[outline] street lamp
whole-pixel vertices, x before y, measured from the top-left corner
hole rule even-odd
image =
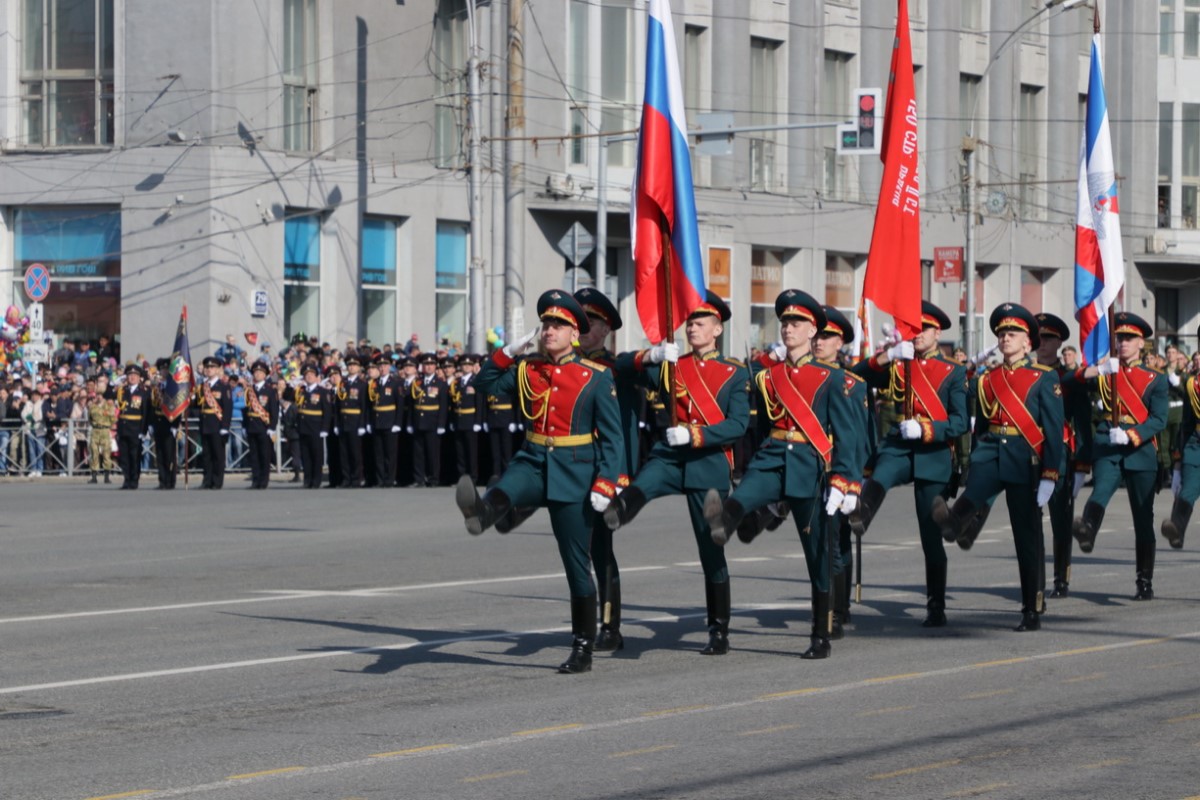
[[[1006,38],[994,52],[979,79],[979,89],[974,96],[968,122],[968,129],[962,143],[968,174],[968,206],[965,223],[966,241],[964,250],[966,291],[966,313],[964,343],[967,353],[973,356],[976,351],[974,338],[975,320],[975,279],[976,265],[975,230],[978,211],[977,200],[977,157],[976,153],[978,142],[974,134],[974,129],[979,98],[988,74],[999,59],[1026,29],[1054,8],[1060,8],[1064,11],[1084,4],[1084,0],[1046,0],[1045,5],[1020,23]]]

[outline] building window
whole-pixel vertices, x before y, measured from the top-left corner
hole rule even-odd
[[[321,221],[319,214],[292,209],[288,209],[284,229],[284,335],[289,342],[298,335],[309,337],[320,335]]]
[[[825,50],[820,105],[821,120],[827,122],[845,120],[851,102],[849,77],[851,54],[837,51]],[[845,181],[845,167],[836,154],[837,137],[836,128],[822,130],[821,139],[824,151],[824,171],[823,194],[828,199],[844,199]]]
[[[1200,57],[1200,0],[1185,0],[1184,9],[1184,57]]]
[[[977,32],[983,30],[983,0],[962,0],[962,25],[964,30]]]
[[[1179,306],[1179,289],[1167,287],[1154,287],[1155,309],[1155,323],[1154,330],[1156,338],[1178,344],[1179,338],[1180,319]]]
[[[775,300],[782,290],[784,255],[784,251],[759,248],[753,248],[751,254],[751,319],[750,346],[761,349],[774,342],[779,340],[779,330],[774,311]]]
[[[1200,185],[1200,104],[1190,103],[1183,103],[1181,110],[1181,185],[1182,195],[1181,199],[1182,225],[1186,228],[1194,228],[1196,224],[1197,198],[1197,189]]]
[[[1174,21],[1175,11],[1172,3],[1164,3],[1160,5],[1159,24],[1159,56],[1173,56],[1174,48]]]
[[[444,168],[461,168],[465,163],[463,132],[466,126],[460,122],[466,113],[467,15],[466,0],[439,0],[435,17],[433,55],[435,85],[434,96],[435,110],[434,127],[436,166]]]
[[[778,123],[779,90],[778,54],[781,42],[761,38],[752,37],[750,49],[751,64],[750,75],[750,125],[771,125]],[[776,132],[762,132],[750,134],[750,188],[767,191],[776,188]]]
[[[587,132],[587,100],[589,96],[587,79],[588,73],[587,65],[588,53],[589,13],[588,4],[582,0],[572,0],[569,8],[568,37],[567,84],[573,106],[569,109],[571,134],[578,137]],[[588,164],[586,141],[581,138],[571,140],[570,155],[570,164],[582,166]]]
[[[23,40],[20,68],[21,133],[18,139],[19,146],[70,147],[112,145],[114,132],[113,71],[114,57],[113,0],[25,0],[22,9]]]
[[[1160,183],[1170,183],[1173,169],[1173,104],[1169,102],[1161,102],[1159,106],[1158,135],[1158,170]]]
[[[1043,310],[1043,287],[1046,276],[1046,271],[1037,269],[1021,268],[1021,305],[1036,315]]]
[[[109,206],[16,208],[13,213],[15,279],[12,295],[23,311],[26,305],[23,284],[23,273],[36,262],[45,265],[53,277],[50,292],[44,303],[44,328],[69,338],[85,338],[93,340],[100,335],[113,337],[120,332],[121,266],[121,214],[119,208]]]
[[[638,17],[630,0],[571,0],[568,18],[567,82],[570,93],[572,128],[596,130],[607,134],[637,129],[636,113],[641,100],[636,95],[639,81],[636,56],[642,39],[637,34]],[[633,142],[620,142],[609,145],[608,162],[611,167],[631,167],[635,164]],[[581,145],[571,151],[571,164],[587,164],[586,147]]]
[[[468,304],[467,285],[467,251],[468,229],[463,223],[438,222],[436,237],[436,326],[438,339],[461,343],[466,337]]]
[[[1040,107],[1042,87],[1021,84],[1017,145],[1020,192],[1020,216],[1025,219],[1036,219],[1043,217],[1042,190],[1040,179],[1044,148],[1043,117]]]
[[[829,253],[826,257],[825,270],[825,304],[836,308],[853,310],[855,306],[854,290],[855,286],[855,260],[853,256]]]
[[[283,117],[284,150],[311,151],[316,147],[317,71],[318,64],[316,36],[316,0],[284,0],[283,87],[284,94]]]
[[[361,248],[361,265],[363,333],[371,342],[384,342],[393,341],[397,333],[397,221],[390,218],[366,216],[363,221]]]

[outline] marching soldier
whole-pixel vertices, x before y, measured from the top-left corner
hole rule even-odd
[[[578,351],[582,357],[603,365],[611,370],[616,388],[622,435],[620,443],[618,485],[626,488],[637,464],[639,444],[636,411],[642,389],[636,383],[631,360],[617,368],[618,358],[607,347],[608,336],[622,327],[623,322],[615,305],[599,291],[589,287],[578,291],[573,295],[588,318],[588,331],[580,333]],[[601,625],[594,649],[598,651],[615,651],[623,648],[623,637],[620,632],[621,612],[621,598],[619,568],[614,556],[612,530],[597,514],[592,534],[591,555],[598,582],[598,597]]]
[[[96,391],[89,396],[87,409],[90,426],[89,443],[91,477],[88,483],[97,484],[97,474],[102,471],[105,485],[111,483],[110,474],[113,468],[112,453],[112,431],[116,423],[116,409],[113,401],[105,397],[103,391]]]
[[[946,626],[945,601],[948,562],[939,529],[930,516],[934,498],[945,493],[954,469],[952,443],[969,429],[966,392],[966,370],[960,363],[942,355],[938,348],[939,335],[951,325],[949,318],[938,306],[922,301],[922,331],[911,341],[900,342],[855,366],[852,370],[875,388],[886,390],[894,405],[895,425],[882,436],[870,477],[865,480],[857,516],[861,534],[867,529],[890,488],[912,482],[925,568],[927,602],[922,627]]]
[[[397,445],[395,436],[399,430],[401,417],[398,408],[401,398],[400,386],[391,373],[391,360],[382,354],[374,363],[379,376],[368,384],[369,428],[372,432],[377,485],[383,489],[395,486]]]
[[[558,671],[570,674],[590,671],[597,618],[596,591],[588,551],[594,513],[605,511],[616,492],[621,436],[615,386],[608,368],[577,356],[573,344],[590,325],[584,311],[569,293],[552,289],[541,296],[536,307],[542,321],[539,354],[516,360],[540,331],[536,330],[492,354],[479,373],[479,390],[498,395],[518,392],[522,414],[530,426],[523,446],[499,481],[481,499],[468,475],[460,478],[455,496],[469,532],[477,536],[515,507],[547,506],[571,594],[572,651]]]
[[[1083,553],[1091,553],[1108,503],[1123,479],[1127,490],[1134,523],[1136,568],[1136,601],[1153,599],[1152,583],[1156,549],[1153,527],[1153,506],[1158,468],[1156,438],[1166,426],[1168,410],[1167,378],[1163,373],[1144,364],[1140,355],[1146,339],[1152,337],[1152,328],[1145,320],[1130,312],[1119,312],[1114,315],[1117,356],[1076,372],[1077,379],[1098,390],[1102,408],[1096,414],[1092,469],[1093,489],[1080,518],[1075,519],[1073,533]]]
[[[1196,500],[1200,495],[1200,387],[1197,383],[1197,375],[1184,377],[1182,385],[1183,403],[1180,430],[1177,440],[1171,442],[1173,466],[1171,484],[1174,501],[1169,518],[1162,523],[1161,533],[1173,549],[1181,549]]]
[[[163,490],[174,489],[178,470],[177,422],[168,419],[163,406],[163,390],[167,374],[170,369],[170,358],[161,358],[156,361],[158,378],[151,389],[151,428],[155,451],[155,457],[158,473],[158,489]]]
[[[436,376],[437,360],[434,353],[424,353],[419,360],[422,374],[415,379],[410,388],[411,419],[410,426],[414,444],[414,481],[417,486],[436,486],[440,479],[441,437],[445,434],[448,421],[449,391],[445,382]]]
[[[1063,438],[1064,414],[1061,386],[1055,371],[1030,359],[1029,355],[1040,343],[1039,325],[1031,312],[1020,305],[1007,303],[996,308],[990,316],[990,329],[996,334],[1003,363],[978,378],[979,413],[976,419],[976,444],[972,452],[967,487],[951,509],[940,495],[933,501],[933,518],[946,541],[957,541],[972,518],[992,498],[1005,491],[1018,562],[1022,604],[1022,619],[1015,631],[1038,631],[1043,608],[1044,544],[1040,509],[1049,503],[1065,459]]]
[[[338,387],[337,394],[338,420],[341,431],[341,460],[344,477],[343,486],[361,488],[364,484],[363,444],[366,434],[368,389],[366,383],[361,374],[361,359],[356,355],[351,355],[346,360],[347,375],[345,381]]]
[[[809,648],[800,657],[807,659],[824,659],[831,654],[830,563],[828,532],[822,516],[854,511],[862,483],[854,436],[842,432],[852,432],[857,421],[846,390],[843,371],[835,365],[813,359],[812,339],[827,324],[822,306],[808,294],[791,288],[778,295],[774,309],[781,324],[781,337],[786,353],[782,362],[763,355],[754,366],[755,382],[772,428],[749,463],[741,484],[723,501],[718,490],[710,488],[703,509],[715,542],[723,546],[745,517],[770,503],[786,500],[796,521],[812,588],[813,622]]]
[[[316,489],[321,488],[325,440],[333,426],[333,410],[328,389],[319,383],[320,369],[314,362],[308,362],[302,370],[304,385],[295,388],[295,397],[298,414],[299,437],[305,488]]]
[[[116,390],[118,458],[123,477],[122,489],[137,490],[140,478],[142,448],[141,442],[149,427],[150,393],[141,383],[144,373],[140,366],[132,364],[125,369],[126,384]]]
[[[251,475],[250,489],[266,489],[269,483],[272,449],[271,432],[276,429],[279,419],[279,396],[275,386],[268,379],[270,368],[264,361],[256,361],[251,368],[253,383],[246,388],[243,412],[243,427],[247,437],[249,463]]]
[[[728,496],[733,462],[733,445],[743,436],[748,420],[748,371],[742,362],[722,356],[715,345],[732,313],[722,299],[709,290],[705,301],[690,314],[684,327],[691,352],[681,357],[675,342],[665,342],[640,352],[623,354],[618,360],[620,371],[632,370],[642,383],[654,386],[667,398],[674,398],[677,425],[667,428],[663,440],[655,444],[644,467],[605,512],[604,519],[611,530],[628,523],[652,499],[670,494],[685,494],[705,580],[708,642],[700,652],[705,655],[725,655],[729,650],[728,630],[731,613],[730,579],[724,549],[713,542],[712,530],[703,513],[706,491],[716,491],[722,501]]]
[[[222,364],[216,357],[209,356],[203,359],[202,368],[206,377],[195,388],[197,412],[199,416],[199,428],[203,477],[201,488],[215,490],[222,489],[226,464],[225,447],[228,435],[228,429],[232,416],[232,394],[222,377]]]
[[[450,397],[456,430],[456,454],[457,470],[460,475],[469,475],[476,484],[479,480],[479,438],[485,422],[486,404],[486,395],[476,389],[474,368],[478,363],[478,358],[471,354],[464,354],[459,359],[460,371],[450,388]]]

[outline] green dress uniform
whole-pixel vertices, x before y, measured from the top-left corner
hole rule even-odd
[[[946,625],[945,604],[948,562],[940,532],[931,515],[934,498],[945,494],[954,470],[953,444],[969,427],[966,370],[960,363],[943,355],[935,348],[909,361],[893,361],[881,364],[878,354],[861,362],[852,369],[874,387],[886,390],[892,399],[894,425],[882,437],[869,477],[865,480],[858,515],[862,531],[868,527],[888,491],[896,486],[912,482],[917,520],[924,559],[926,586],[926,615],[922,622],[923,627],[940,627]],[[922,303],[922,326],[946,330],[950,325],[949,316],[928,301]],[[920,438],[903,438],[901,422],[914,419],[919,425]]]
[[[1185,400],[1179,434],[1171,449],[1174,465],[1174,476],[1172,482],[1175,496],[1170,517],[1162,523],[1161,533],[1173,549],[1183,548],[1185,533],[1197,499],[1200,495],[1200,385],[1197,381],[1197,376],[1189,376],[1182,384]]]
[[[795,519],[804,552],[812,590],[813,625],[809,648],[802,658],[827,658],[831,651],[829,640],[831,630],[830,595],[831,546],[822,503],[828,487],[847,495],[857,495],[861,486],[860,465],[855,462],[858,448],[854,431],[859,420],[847,394],[844,373],[838,365],[817,360],[808,354],[795,361],[776,362],[765,355],[752,364],[755,385],[764,402],[764,410],[771,427],[748,465],[741,483],[722,504],[718,491],[712,489],[706,497],[705,514],[713,528],[713,540],[723,545],[745,517],[770,503],[786,500]],[[786,290],[775,300],[778,319],[806,319],[822,330],[826,322],[823,308],[809,295],[798,290]]]
[[[1061,386],[1055,371],[1026,357],[1012,363],[995,367],[978,378],[976,436],[966,488],[951,509],[941,497],[934,499],[932,516],[947,541],[956,541],[975,514],[1003,491],[1006,499],[1018,562],[1023,618],[1016,631],[1038,631],[1043,605],[1044,567],[1044,542],[1038,494],[1043,481],[1057,482],[1064,462],[1064,414]],[[991,315],[991,329],[998,335],[1009,328],[1027,332],[1035,350],[1039,341],[1037,321],[1027,309],[1015,304],[1002,304]]]
[[[638,475],[604,514],[608,528],[614,529],[631,521],[648,502],[661,496],[685,494],[705,581],[708,641],[701,653],[709,656],[728,653],[728,630],[731,612],[730,581],[724,549],[713,542],[712,529],[703,512],[706,493],[713,488],[723,501],[730,493],[734,446],[743,436],[748,423],[748,399],[749,377],[745,364],[714,351],[684,354],[673,367],[677,424],[687,430],[687,442],[675,446],[662,439],[654,444]],[[642,385],[669,397],[673,396],[667,369],[648,362],[649,350],[623,354],[618,360],[618,371],[633,370]],[[689,316],[717,316],[723,323],[731,317],[727,304],[710,291],[705,301]]]
[[[1083,553],[1091,552],[1108,503],[1124,479],[1134,522],[1137,600],[1153,599],[1152,582],[1156,551],[1153,521],[1153,507],[1158,471],[1157,438],[1166,426],[1168,408],[1167,379],[1165,374],[1146,365],[1139,359],[1130,364],[1120,364],[1116,373],[1091,379],[1085,383],[1099,391],[1100,407],[1095,414],[1095,439],[1093,445],[1093,490],[1073,531]],[[1114,316],[1116,336],[1131,335],[1148,338],[1153,334],[1150,325],[1136,315],[1120,311]],[[1129,443],[1118,443],[1117,438],[1127,438]],[[1076,378],[1084,383],[1081,370]]]
[[[561,672],[576,673],[590,670],[597,617],[597,601],[589,554],[594,517],[592,494],[611,499],[616,493],[622,440],[615,386],[609,369],[570,352],[556,361],[538,354],[517,360],[498,349],[483,365],[477,379],[481,391],[494,395],[516,394],[527,431],[522,449],[514,456],[503,476],[480,499],[469,476],[460,478],[455,501],[464,515],[469,532],[477,536],[514,508],[547,507],[570,591],[573,638],[571,657],[559,667]],[[563,320],[584,331],[588,320],[576,300],[565,292],[549,291],[538,300],[539,316],[544,320]]]

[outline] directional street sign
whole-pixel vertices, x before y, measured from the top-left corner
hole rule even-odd
[[[29,300],[39,302],[45,299],[49,294],[51,279],[49,269],[41,263],[34,263],[26,271],[24,279],[24,290]]]

